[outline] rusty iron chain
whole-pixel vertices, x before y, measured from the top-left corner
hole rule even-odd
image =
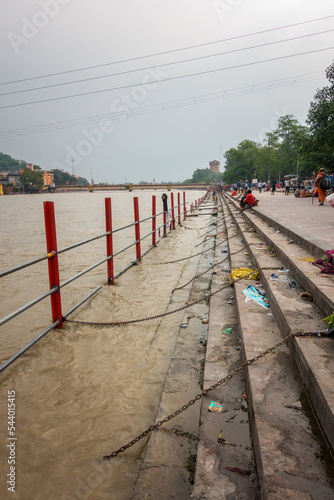
[[[188,303],[181,307],[167,312],[152,316],[148,317],[131,320],[108,322],[94,322],[78,320],[72,320],[65,318],[63,318],[64,323],[65,322],[87,326],[98,326],[111,327],[143,322],[160,318],[176,313],[191,307],[201,302],[209,299],[213,296],[222,291],[230,287],[230,284],[222,287],[215,291],[205,295],[205,296],[191,303]],[[235,283],[241,280],[244,280],[250,277],[258,269],[254,269],[248,274],[242,277],[237,278],[233,281]],[[261,270],[281,270],[283,267],[262,267]]]
[[[168,416],[152,425],[134,439],[125,445],[109,454],[104,456],[103,459],[108,459],[113,458],[127,449],[131,447],[152,432],[171,420],[201,399],[205,395],[222,385],[247,366],[251,365],[268,354],[277,349],[288,342],[288,341],[297,336],[311,336],[325,334],[328,332],[310,331],[301,331],[292,333],[273,346],[267,349],[260,354],[251,359],[248,360],[235,369],[226,376],[208,388],[203,390],[187,403]]]

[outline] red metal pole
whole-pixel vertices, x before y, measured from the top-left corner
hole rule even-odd
[[[178,224],[181,225],[181,217],[180,215],[181,211],[181,207],[180,194],[178,191]]]
[[[152,196],[152,246],[156,246],[156,196]]]
[[[107,269],[108,285],[114,284],[114,273],[113,250],[113,246],[112,223],[112,217],[111,198],[105,198],[105,212],[106,226],[106,230],[109,234],[106,237],[106,241],[107,257],[112,256],[107,262]]]
[[[58,290],[50,296],[51,300],[52,318],[53,323],[58,320],[60,321],[56,328],[62,328],[62,310],[61,305],[60,284],[58,260],[55,216],[54,209],[54,203],[47,200],[44,204],[44,214],[45,224],[46,240],[47,252],[50,256],[48,263],[49,277],[50,289],[56,286]],[[55,252],[54,255],[50,253]]]
[[[136,259],[141,259],[141,254],[140,233],[139,212],[139,210],[138,197],[134,197],[134,208],[135,228],[136,248]]]
[[[183,196],[184,212],[184,220],[186,220],[186,198],[185,191],[183,192]]]
[[[171,193],[171,210],[172,218],[171,223],[170,225],[171,229],[175,229],[175,225],[174,210],[174,193]]]
[[[167,212],[164,211],[163,214],[163,235],[166,236],[167,232],[166,223],[167,225]]]

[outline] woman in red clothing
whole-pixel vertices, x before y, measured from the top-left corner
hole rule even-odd
[[[319,172],[315,180],[315,185],[318,189],[319,206],[325,205],[324,204],[324,203],[326,195],[326,190],[322,189],[320,186],[321,180],[324,173],[325,175],[325,168],[320,168]]]

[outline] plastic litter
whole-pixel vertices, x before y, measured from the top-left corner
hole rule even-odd
[[[295,280],[291,279],[290,281],[289,279],[289,286],[292,288],[300,288],[300,286]]]
[[[244,268],[240,267],[238,268],[234,268],[231,273],[230,276],[230,284],[233,284],[234,280],[239,279],[248,279],[255,280],[255,281],[259,280],[259,274],[257,269]]]
[[[222,431],[221,431],[218,437],[217,442],[221,443],[225,445],[237,446],[237,444],[230,442],[229,442],[222,437]]]
[[[255,301],[257,303],[261,306],[265,308],[269,308],[269,304],[267,303],[267,299],[261,294],[253,287],[248,285],[247,289],[243,290],[242,294],[246,295],[246,301],[251,300]]]
[[[226,328],[222,330],[222,333],[226,334],[230,334],[232,332],[232,328]]]
[[[220,402],[212,401],[211,401],[208,408],[208,411],[213,412],[221,412],[222,410],[222,404]]]
[[[225,470],[228,470],[232,472],[236,473],[241,476],[247,476],[251,474],[251,471],[249,470],[245,470],[235,467],[224,467]]]

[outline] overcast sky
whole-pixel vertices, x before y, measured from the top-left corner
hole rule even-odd
[[[59,168],[97,182],[119,183],[145,181],[180,181],[191,177],[194,169],[207,168],[210,160],[224,160],[224,152],[247,138],[262,142],[266,132],[276,127],[279,116],[293,114],[304,125],[309,105],[317,88],[327,85],[325,70],[334,60],[334,0],[168,0],[16,0],[12,2],[0,0],[1,20],[0,151],[40,166],[44,169]]]

